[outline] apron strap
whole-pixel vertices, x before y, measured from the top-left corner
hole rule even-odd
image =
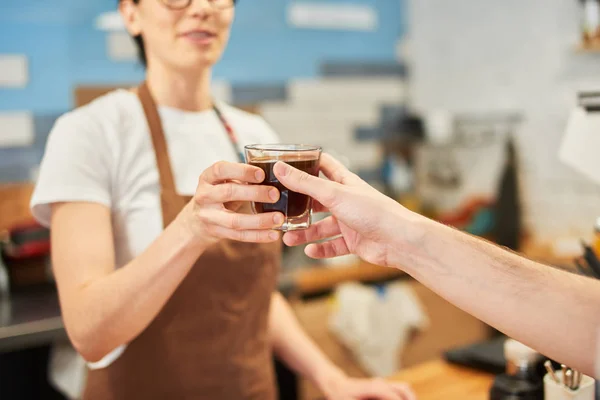
[[[138,87],[138,96],[142,105],[147,121],[154,149],[159,175],[161,190],[169,192],[176,193],[176,187],[169,157],[168,150],[163,128],[156,104],[149,90],[147,83],[145,81]]]

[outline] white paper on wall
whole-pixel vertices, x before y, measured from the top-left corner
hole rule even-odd
[[[600,115],[596,112],[587,112],[582,107],[577,107],[571,114],[560,150],[559,157],[562,162],[600,185]]]
[[[0,148],[5,147],[23,147],[33,145],[35,136],[33,117],[30,112],[2,112],[0,115]]]
[[[378,17],[376,11],[371,7],[365,5],[351,4],[323,4],[316,2],[298,2],[290,5],[287,13],[288,23],[295,27],[309,29],[326,29],[341,30],[364,31],[373,31],[377,29],[378,25]]]
[[[23,88],[27,86],[28,80],[28,64],[26,55],[12,54],[0,54],[0,88]]]
[[[100,30],[107,31],[125,31],[125,25],[120,13],[116,11],[104,13],[98,16],[96,20],[96,28]]]
[[[137,49],[134,41],[127,32],[110,32],[107,36],[107,50],[109,58],[114,61],[136,61],[138,56]]]

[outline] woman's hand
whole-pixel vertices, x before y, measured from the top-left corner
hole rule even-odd
[[[278,201],[280,194],[276,188],[268,186],[258,185],[265,180],[264,172],[259,168],[240,163],[218,162],[211,166],[201,174],[196,192],[192,200],[178,217],[179,222],[184,224],[193,237],[195,242],[207,246],[217,242],[222,239],[230,239],[245,242],[266,243],[275,241],[279,239],[279,233],[273,229],[283,224],[284,216],[280,213],[267,213],[254,215],[241,212],[245,203],[251,202],[274,203]]]
[[[399,382],[389,382],[380,378],[370,379],[363,379],[351,378],[342,373],[338,375],[333,376],[320,385],[323,392],[327,400],[415,400],[418,398],[407,384]]]

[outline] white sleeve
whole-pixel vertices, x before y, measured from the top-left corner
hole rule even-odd
[[[101,125],[84,115],[72,113],[61,117],[56,123],[49,136],[44,156],[41,163],[38,178],[30,204],[33,215],[44,226],[50,225],[51,204],[58,202],[93,202],[111,207],[111,150]]]

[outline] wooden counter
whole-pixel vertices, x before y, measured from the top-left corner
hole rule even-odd
[[[295,272],[292,277],[294,289],[298,294],[305,295],[315,294],[334,289],[338,285],[345,282],[379,282],[409,276],[404,272],[394,268],[381,267],[361,261],[353,265],[331,267],[327,266],[311,267],[302,268]],[[574,256],[558,256],[553,253],[550,245],[531,242],[525,242],[522,250],[520,254],[530,259],[566,270],[575,271],[573,263]]]
[[[391,378],[393,381],[402,381],[411,385],[419,400],[487,400],[489,397],[489,391],[493,382],[494,376],[490,374],[452,365],[442,360],[437,360],[414,367],[401,372]]]
[[[323,266],[321,267],[309,267],[300,269],[295,273],[293,277],[295,289],[299,294],[306,295],[314,294],[334,289],[338,285],[345,282],[377,282],[407,276],[407,274],[397,269],[378,266],[364,262],[360,262],[353,265],[334,267]]]

